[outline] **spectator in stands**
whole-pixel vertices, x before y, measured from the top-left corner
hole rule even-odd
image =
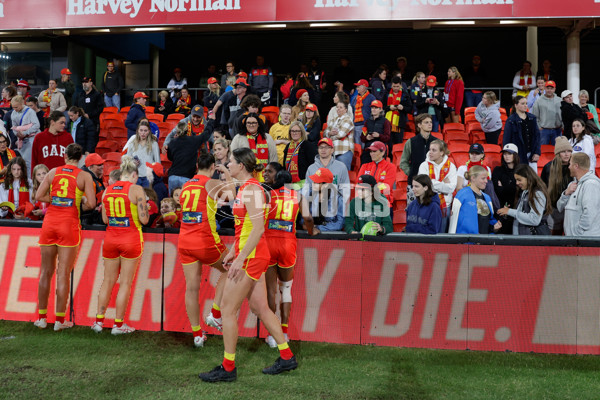
[[[488,180],[488,173],[486,169],[478,165],[473,167],[466,173],[465,177],[470,183],[468,186],[460,190],[457,194],[452,205],[452,211],[449,228],[449,233],[464,234],[487,234],[500,229],[502,224],[494,218],[494,209],[490,197],[483,191],[486,187]]]
[[[429,114],[432,121],[432,128],[434,132],[439,132],[443,126],[444,119],[442,117],[445,106],[444,97],[444,93],[436,89],[437,81],[434,76],[428,76],[426,80],[426,88],[424,92],[420,90],[413,94],[416,101],[415,106],[417,114]]]
[[[292,75],[289,73],[287,73],[284,79],[284,83],[280,86],[280,91],[282,95],[283,104],[289,104],[290,100],[291,91],[294,84],[294,80]]]
[[[377,232],[377,235],[384,235],[393,232],[393,227],[390,215],[388,201],[379,191],[375,178],[370,175],[363,175],[358,178],[358,182],[355,188],[356,197],[351,200],[348,214],[344,220],[344,230],[349,234],[362,233],[363,228],[368,224]]]
[[[511,208],[516,207],[516,182],[514,174],[515,169],[519,164],[518,148],[514,143],[509,143],[504,146],[502,153],[501,165],[494,168],[492,175],[492,181],[495,192],[501,205]],[[499,233],[506,234],[512,234],[512,227],[514,219],[508,216],[501,217],[502,227]]]
[[[383,102],[389,90],[386,80],[387,76],[387,72],[381,67],[376,70],[371,79],[370,84],[372,91],[372,93],[375,99]]]
[[[82,170],[87,172],[91,175],[94,185],[96,197],[98,200],[102,200],[102,194],[105,190],[105,186],[103,181],[104,165],[105,160],[97,153],[90,153],[85,159],[85,166],[83,166]],[[86,224],[103,224],[102,217],[102,202],[97,200],[97,205],[95,209],[81,212],[81,221]]]
[[[145,121],[140,121],[135,134],[135,137],[127,148],[127,155],[131,156],[135,161],[138,167],[138,179],[137,184],[145,188],[150,186],[147,178],[146,163],[161,163],[160,153],[158,143],[155,137],[150,130],[150,124]]]
[[[202,145],[209,140],[215,123],[214,121],[210,119],[201,135],[189,135],[189,122],[184,119],[178,123],[174,131],[169,136],[173,137],[168,146],[167,155],[172,164],[168,171],[168,187],[171,194],[176,187],[182,187],[184,183],[193,177],[197,171],[197,166],[198,152]]]
[[[183,87],[187,87],[188,83],[186,78],[183,77],[181,68],[178,67],[174,69],[174,75],[167,85],[167,89],[169,89],[171,97],[175,103],[175,101],[178,97],[179,99],[180,91]]]
[[[204,100],[204,107],[209,111],[213,109],[215,104],[219,100],[221,91],[221,86],[219,86],[217,79],[213,77],[210,77],[207,82],[208,82],[208,91],[204,93],[203,102]]]
[[[242,124],[245,128],[245,132],[234,137],[231,143],[231,151],[240,148],[250,148],[256,156],[257,162],[265,166],[270,162],[278,161],[277,148],[273,139],[266,132],[266,128],[264,123],[256,113],[250,113],[242,120]]]
[[[484,93],[481,103],[480,102],[475,111],[475,116],[485,134],[487,144],[498,144],[498,140],[502,130],[502,123],[500,111],[500,103],[497,99],[495,93],[492,91],[488,91]]]
[[[378,189],[388,200],[390,211],[392,214],[393,200],[393,187],[395,183],[397,169],[396,165],[386,159],[387,149],[384,143],[380,141],[374,141],[369,147],[365,148],[365,152],[368,152],[370,156],[370,162],[364,163],[361,167],[358,174],[359,176],[366,175],[372,175],[378,184]]]
[[[584,121],[584,125],[588,118],[586,112],[582,110],[580,106],[574,103],[573,98],[573,93],[569,90],[564,90],[561,94],[562,99],[560,108],[561,110],[561,116],[563,124],[564,130],[563,135],[569,139],[573,136],[572,125],[575,120],[580,119]]]
[[[22,96],[26,100],[30,95],[29,91],[31,88],[29,85],[27,80],[23,79],[19,80],[16,87],[18,95]]]
[[[440,232],[444,233],[447,231],[450,214],[450,207],[452,203],[453,193],[457,186],[457,170],[455,165],[449,159],[450,152],[445,142],[441,140],[437,139],[430,143],[426,159],[419,167],[418,173],[428,175],[432,182],[432,189],[439,197],[442,216],[442,222]]]
[[[418,174],[419,167],[425,160],[430,147],[430,143],[437,139],[431,135],[433,123],[431,115],[424,113],[415,117],[415,127],[418,134],[406,142],[401,156],[400,167],[408,177],[407,194],[407,206],[414,198],[411,186],[412,178]]]
[[[57,88],[57,82],[52,78],[49,82],[49,87],[45,90],[40,93],[38,97],[38,105],[44,112],[44,117],[47,118],[52,111],[57,111],[64,112],[67,108],[67,104],[64,96]]]
[[[451,122],[456,123],[460,122],[460,117],[464,95],[464,81],[458,70],[455,66],[451,66],[447,71],[448,79],[446,82],[444,91],[446,110],[449,114],[446,118],[446,122]]]
[[[227,166],[229,161],[230,151],[230,144],[228,140],[224,138],[214,139],[213,148],[213,154],[215,158],[215,166],[222,165]],[[221,174],[217,169],[211,179],[220,179]]]
[[[68,111],[69,121],[67,126],[67,130],[71,135],[73,141],[82,147],[85,156],[95,151],[96,143],[96,131],[93,122],[84,116],[84,112],[80,107],[73,106]]]
[[[336,160],[341,161],[346,167],[348,171],[351,170],[351,166],[354,149],[354,125],[347,113],[347,109],[345,103],[339,101],[336,106],[337,110],[337,117],[325,130],[323,136],[332,140],[335,150],[334,154]]]
[[[600,130],[600,124],[596,108],[593,104],[589,104],[589,93],[585,90],[580,90],[579,95],[579,105],[585,113],[589,112],[592,114],[593,120],[596,126]]]
[[[226,73],[221,76],[221,82],[220,87],[224,90],[229,86],[233,87],[233,85],[235,82],[237,78],[237,74],[235,71],[235,64],[231,61],[227,61],[226,66]]]
[[[127,130],[128,139],[135,135],[138,128],[139,123],[141,119],[146,117],[145,109],[148,97],[144,92],[136,92],[134,96],[134,102],[128,111],[125,123]],[[146,176],[140,170],[139,172],[139,176]]]
[[[562,120],[560,107],[561,105],[561,100],[555,95],[556,85],[553,81],[547,81],[545,88],[545,94],[536,101],[531,112],[537,119],[541,136],[540,144],[555,144],[555,138],[561,135]]]
[[[410,74],[408,68],[407,58],[403,56],[397,57],[396,64],[397,73],[398,71],[402,76],[408,78],[406,79],[410,79]]]
[[[228,126],[228,122],[231,114],[240,109],[241,102],[247,93],[248,85],[243,78],[238,78],[236,82],[234,91],[226,92],[222,95],[213,108],[213,113],[208,118],[215,120],[217,115],[219,115],[219,110],[222,105],[223,107],[221,114],[220,123],[222,125]],[[229,127],[229,132],[230,136],[233,136],[233,127]]]
[[[412,80],[409,91],[410,91],[411,100],[413,104],[413,108],[412,112],[417,115],[416,108],[417,97],[421,97],[421,93],[426,92],[427,86],[426,87],[427,76],[423,72],[419,71],[415,75]],[[436,80],[437,83],[437,77]]]
[[[185,136],[195,136],[203,134],[210,125],[210,130],[208,133],[209,137],[213,131],[214,123],[210,124],[204,125],[204,118],[203,107],[199,105],[195,105],[192,110],[189,116],[181,120],[179,123],[184,123],[186,127]],[[179,128],[175,127],[169,134],[166,138],[161,152],[166,153],[171,141],[177,134]]]
[[[104,104],[102,96],[94,86],[92,78],[88,77],[84,77],[82,81],[83,91],[78,93],[73,100],[73,105],[83,109],[85,113],[84,116],[92,121],[97,129],[99,128],[99,118],[104,108]]]
[[[4,181],[0,186],[0,203],[4,203],[8,202],[13,204],[14,208],[11,217],[17,219],[22,219],[26,218],[26,213],[33,209],[32,199],[33,201],[33,195],[31,191],[32,183],[25,174],[26,168],[25,161],[20,157],[12,158],[7,167],[7,172]],[[0,207],[0,218],[5,218],[10,215],[7,206]]]
[[[391,132],[390,148],[395,144],[402,143],[404,139],[404,132],[408,116],[407,118],[408,113],[412,113],[413,105],[409,91],[403,85],[399,77],[393,77],[391,81],[391,89],[388,94],[384,96],[385,104],[384,111],[386,119],[390,122]]]
[[[430,177],[425,174],[421,174],[414,177],[412,183],[412,189],[415,196],[415,201],[411,202],[406,211],[406,225],[405,232],[410,233],[436,234],[441,232],[442,222],[442,215],[440,203],[440,197],[433,192],[432,188],[433,184]]]
[[[46,120],[44,116],[44,111],[40,110],[38,106],[38,100],[35,96],[31,96],[26,99],[25,100],[25,105],[31,109],[36,115],[38,119],[40,125],[40,129],[45,129],[46,127]]]
[[[365,149],[371,146],[376,141],[383,142],[384,144],[390,142],[391,130],[391,124],[389,120],[385,118],[383,111],[383,106],[380,100],[374,100],[371,104],[371,117],[365,121],[365,124],[360,138],[363,144]],[[361,155],[361,164],[367,163],[371,161],[370,153],[368,155],[366,150]]]
[[[2,89],[1,93],[0,104],[0,116],[3,120],[5,114],[10,110],[12,110],[11,103],[11,99],[17,95],[17,92],[15,88],[11,86],[7,86]]]
[[[434,60],[432,59],[428,59],[426,63],[424,71],[427,76],[431,75],[435,76],[438,81],[443,77],[443,74],[439,74],[437,68],[436,70],[436,65]]]
[[[315,91],[314,93],[315,95],[313,103],[320,107],[322,95],[327,89],[327,81],[325,71],[320,67],[318,58],[312,57],[307,77],[310,83],[313,87]]]
[[[319,168],[326,168],[330,170],[334,177],[333,183],[337,185],[338,191],[344,198],[344,204],[347,204],[350,199],[350,183],[348,170],[344,163],[337,160],[333,157],[334,151],[334,145],[332,140],[328,138],[323,138],[318,143],[318,154],[315,156],[314,163],[309,166],[306,172],[306,183],[303,188],[302,195],[307,197],[312,187],[311,175],[316,173]]]
[[[519,189],[519,200],[516,209],[505,206],[497,210],[498,215],[503,216],[510,216],[514,218],[512,235],[550,235],[547,220],[552,208],[548,199],[548,194],[546,186],[537,175],[529,166],[522,164],[515,169],[515,176],[516,184]]]
[[[10,136],[6,133],[2,132],[0,135],[0,184],[3,182],[8,171],[7,166],[11,159],[17,157],[21,157],[20,151],[10,149]]]
[[[465,179],[465,173],[471,168],[476,165],[482,166],[487,170],[488,174],[488,179],[491,179],[492,175],[492,172],[489,166],[485,165],[483,161],[485,157],[484,149],[482,145],[478,143],[475,143],[470,146],[469,151],[469,159],[465,165],[458,166],[457,175],[457,191],[468,185],[468,180]]]
[[[11,114],[11,123],[12,129],[17,139],[17,147],[26,163],[27,167],[27,176],[31,176],[31,171],[32,167],[31,162],[33,141],[36,134],[40,132],[40,126],[39,121],[33,110],[25,106],[23,97],[19,95],[12,98],[11,103],[13,110]]]
[[[322,126],[318,109],[316,104],[310,103],[306,106],[302,121],[304,127],[308,134],[308,140],[313,143],[317,143],[320,138],[320,134]]]
[[[329,125],[333,123],[336,118],[338,118],[337,109],[337,105],[340,101],[347,105],[347,112],[352,121],[354,120],[354,116],[352,107],[350,104],[350,99],[348,95],[343,91],[339,91],[334,95],[333,100],[334,106],[330,110],[327,117],[327,124]]]
[[[256,58],[256,66],[252,68],[248,77],[248,84],[252,87],[253,91],[261,100],[264,106],[267,106],[271,104],[271,97],[273,85],[273,73],[270,67],[264,65],[264,56],[258,55]]]
[[[292,114],[291,119],[295,121],[295,120],[302,121],[306,107],[310,102],[310,97],[308,91],[304,89],[300,89],[295,93],[295,97],[297,100],[296,104],[292,108]]]
[[[123,78],[120,73],[115,70],[115,66],[114,62],[110,61],[107,64],[107,71],[105,71],[103,78],[103,83],[102,87],[104,94],[104,99],[106,107],[116,107],[119,111],[121,102],[120,101],[120,93],[124,87],[124,82]]]
[[[240,105],[241,108],[233,113],[232,114],[229,121],[229,127],[233,126],[233,130],[234,136],[245,133],[245,127],[243,121],[246,116],[251,113],[259,114],[260,119],[266,128],[268,122],[266,118],[263,114],[260,114],[260,109],[262,104],[259,97],[253,94],[250,94],[243,99]]]
[[[67,103],[67,107],[70,108],[73,104],[73,96],[75,92],[75,85],[71,78],[72,74],[68,67],[61,69],[61,78],[56,80],[58,89],[63,95]]]
[[[354,143],[361,143],[361,137],[365,121],[371,117],[371,104],[376,98],[367,90],[368,86],[368,82],[364,79],[361,79],[353,85],[356,85],[356,90],[352,95],[350,101],[354,111]]]
[[[334,69],[333,80],[336,92],[343,91],[349,95],[351,91],[353,91],[353,83],[355,79],[355,74],[354,70],[350,65],[350,59],[343,55],[340,59],[340,65]]]
[[[312,142],[308,139],[307,133],[302,124],[298,121],[293,121],[289,127],[289,142],[284,149],[284,155],[282,164],[292,177],[292,182],[299,188],[303,187],[306,176],[306,172],[311,164],[315,161],[315,157],[317,154],[316,144]]]
[[[33,177],[32,196],[32,202],[35,198],[35,194],[39,187],[49,170],[44,164],[39,164],[34,167],[32,173]],[[42,220],[47,210],[49,203],[45,202],[37,201],[34,205],[29,218],[33,220]]]
[[[564,220],[564,209],[559,211],[557,205],[559,199],[570,183],[574,178],[570,175],[569,164],[573,151],[572,147],[566,137],[557,137],[554,150],[555,158],[544,166],[541,175],[542,181],[547,184],[550,204],[554,209],[548,219],[548,223],[553,235],[562,236],[564,232],[563,224]]]
[[[292,106],[296,105],[300,98],[298,93],[303,92],[301,93],[307,92],[308,96],[308,99],[304,98],[305,104],[309,102],[314,102],[315,97],[315,90],[308,78],[308,75],[302,72],[297,75],[296,79],[295,84],[291,90],[290,93],[288,104]]]
[[[168,115],[174,112],[174,104],[169,94],[166,90],[159,91],[159,100],[155,108],[155,113],[163,115],[165,121]]]
[[[191,105],[192,99],[186,86],[180,89],[180,95],[175,104],[175,113],[180,113],[186,116],[188,116],[191,110]]]
[[[283,166],[284,158],[284,151],[287,146],[290,142],[289,136],[290,122],[291,124],[292,107],[284,103],[280,108],[279,117],[279,121],[270,128],[269,134],[275,142],[277,147],[278,161]]]
[[[532,65],[530,61],[525,61],[523,64],[522,69],[517,72],[514,77],[512,85],[514,89],[513,92],[513,99],[517,96],[521,96],[527,98],[530,91],[534,86],[535,78],[531,69]]]
[[[203,88],[207,88],[208,86],[208,81],[210,78],[215,76],[217,72],[217,69],[216,64],[212,63],[208,65],[207,69],[203,75],[200,78],[198,85],[198,87]]]
[[[527,164],[537,169],[537,162],[541,153],[541,135],[536,116],[527,111],[527,99],[521,96],[517,96],[514,100],[515,104],[511,114],[507,119],[504,127],[503,146],[512,143],[517,146],[520,159],[520,163]],[[535,102],[537,104],[543,98]]]
[[[309,176],[310,182],[309,191],[309,195],[305,197],[309,202],[310,209],[315,225],[313,231],[313,236],[322,232],[339,231],[343,229],[344,225],[344,198],[340,195],[338,186],[334,182],[334,174],[327,168],[318,168],[313,175]]]
[[[551,60],[545,59],[542,64],[541,72],[538,73],[538,75],[542,76],[545,81],[552,80],[556,80],[557,76],[557,75],[553,69],[552,68]]]
[[[527,97],[527,105],[530,110],[534,107],[533,106],[539,97],[543,96],[545,93],[545,86],[546,82],[543,77],[544,76],[538,76],[536,83],[537,84],[537,88],[530,91]]]
[[[483,94],[483,90],[480,89],[487,87],[487,79],[485,74],[485,70],[481,67],[481,57],[475,54],[472,58],[471,65],[466,71],[464,78],[466,87],[475,88],[481,88],[479,89],[471,89],[465,91],[465,107],[475,107],[481,102]]]
[[[564,228],[566,236],[600,236],[600,224],[598,224],[600,216],[600,179],[594,175],[594,171],[590,170],[590,160],[586,153],[576,153],[572,155],[569,166],[570,173],[575,179],[562,194],[557,204],[558,209],[565,212],[564,223]]]
[[[588,129],[584,120],[579,117],[572,122],[572,134],[573,136],[569,141],[573,149],[573,153],[585,152],[588,156],[590,161],[590,170],[595,172],[596,164],[596,158],[595,149],[592,137]]]

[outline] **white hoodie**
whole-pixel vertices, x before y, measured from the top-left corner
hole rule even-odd
[[[419,167],[418,173],[421,174],[429,175],[429,164],[432,164],[434,170],[435,178],[432,178],[433,190],[436,193],[444,195],[446,206],[450,208],[453,197],[453,193],[457,185],[457,170],[455,165],[450,161],[450,167],[446,178],[451,182],[448,183],[438,180],[443,166],[448,159],[448,156],[444,155],[442,162],[439,164],[434,163],[429,159],[429,155],[427,155],[426,160]]]

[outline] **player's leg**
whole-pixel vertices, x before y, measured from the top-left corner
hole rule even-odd
[[[113,334],[121,334],[132,333],[135,329],[126,325],[124,322],[124,317],[130,297],[132,284],[141,259],[141,256],[137,258],[131,259],[121,258],[120,264],[121,264],[119,284],[120,283],[116,299],[116,303],[115,326],[111,332]]]
[[[198,261],[189,264],[183,265],[183,269],[186,282],[185,302],[186,310],[193,334],[194,338],[194,345],[197,347],[202,347],[204,340],[200,322],[199,290],[201,285],[202,264]]]
[[[79,250],[79,246],[71,247],[62,247],[58,246],[57,252],[58,260],[57,274],[56,295],[56,322],[54,327],[55,331],[72,327],[74,323],[71,321],[65,321],[65,315],[69,296],[71,272],[75,265]]]
[[[92,327],[93,330],[98,333],[102,331],[106,311],[111,297],[112,291],[118,279],[120,266],[120,258],[112,259],[104,258],[104,272],[103,281],[100,288],[98,296],[98,303],[96,320]]]
[[[38,286],[38,307],[39,309],[38,318],[34,323],[34,325],[41,328],[45,328],[47,324],[46,320],[47,316],[47,311],[51,282],[56,269],[57,247],[55,244],[50,246],[41,246],[41,264],[39,281]]]

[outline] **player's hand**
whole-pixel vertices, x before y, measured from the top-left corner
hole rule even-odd
[[[235,255],[231,252],[228,252],[226,256],[224,258],[222,262],[223,266],[225,270],[229,270],[229,268],[233,260]]]
[[[243,275],[243,269],[242,271],[243,264],[243,260],[241,260],[238,256],[231,264],[228,270],[228,279],[230,279],[234,282],[238,282],[239,280]]]

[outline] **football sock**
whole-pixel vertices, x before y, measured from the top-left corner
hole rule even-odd
[[[65,312],[59,313],[61,312],[57,312],[56,315],[56,322],[63,323],[64,323],[65,319]]]
[[[287,334],[288,332],[288,324],[281,324],[281,327],[284,334]]]
[[[192,326],[193,336],[194,337],[201,337],[202,335],[202,330],[200,325],[196,325],[198,326]]]
[[[122,327],[123,323],[123,319],[115,319],[115,326],[119,328]]]
[[[47,317],[47,309],[39,309],[38,314],[38,319],[48,318]]]
[[[105,317],[105,315],[99,314],[97,314],[96,317],[96,322],[102,324],[103,324]]]
[[[211,310],[213,317],[217,319],[221,318],[221,312],[219,306],[215,303],[213,303],[212,310]]]
[[[293,356],[293,354],[290,348],[289,347],[288,343],[284,343],[282,344],[278,344],[278,348],[280,352],[280,355],[283,360],[288,360],[292,358]]]
[[[233,354],[229,354],[231,353],[224,352],[224,357],[223,364],[222,364],[224,368],[227,372],[232,372],[235,368],[235,353]]]

